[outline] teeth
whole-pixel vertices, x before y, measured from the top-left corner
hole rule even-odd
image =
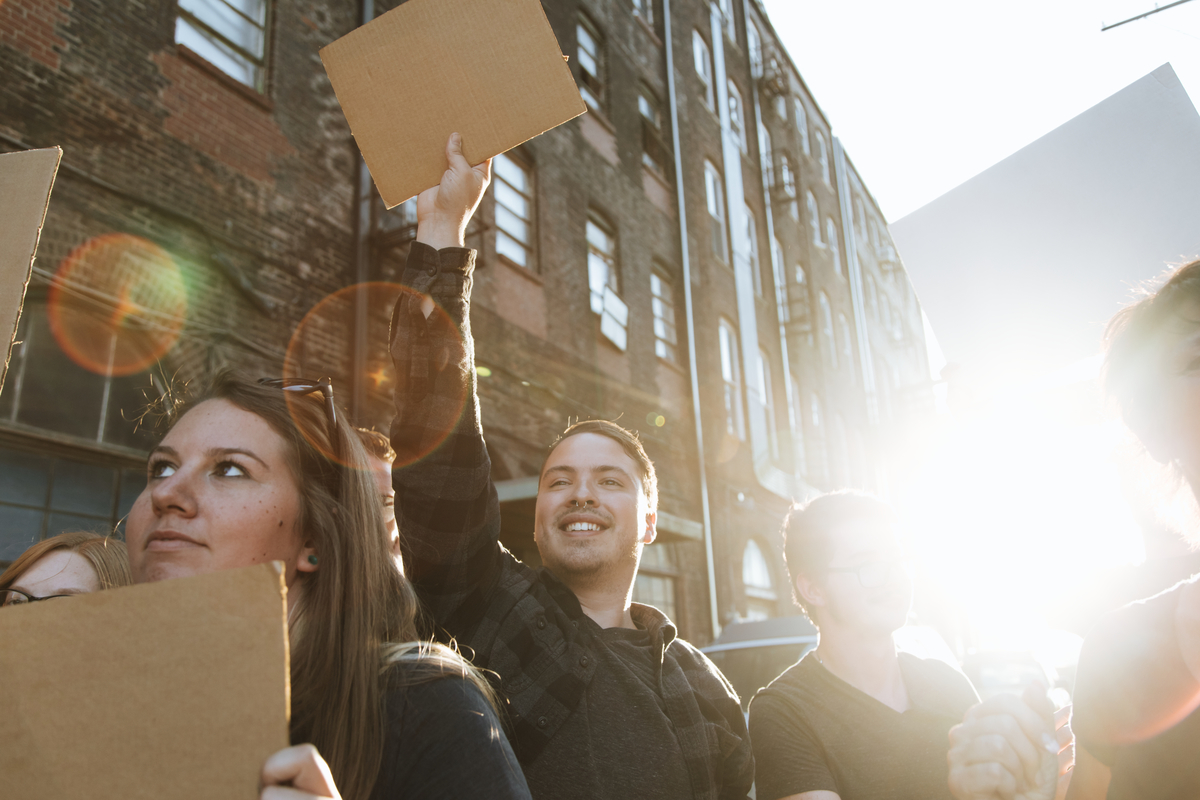
[[[566,526],[565,530],[570,531],[576,531],[580,532],[585,531],[598,531],[601,529],[599,525],[594,523],[576,522]]]

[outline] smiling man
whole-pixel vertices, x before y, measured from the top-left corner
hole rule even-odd
[[[541,472],[535,514],[535,538],[544,566],[536,571],[515,558],[499,544],[499,506],[479,417],[468,306],[475,252],[463,248],[465,225],[488,184],[488,167],[470,168],[453,137],[447,151],[449,166],[440,185],[418,199],[418,231],[402,281],[416,292],[403,294],[393,313],[391,351],[398,377],[392,443],[398,455],[393,477],[404,564],[443,638],[454,638],[478,666],[495,673],[509,713],[513,743],[534,798],[746,798],[753,781],[753,762],[744,720],[733,688],[699,651],[676,637],[675,626],[658,610],[630,602],[642,547],[655,539],[657,490],[654,467],[635,435],[610,421],[584,421],[567,429],[549,452]]]

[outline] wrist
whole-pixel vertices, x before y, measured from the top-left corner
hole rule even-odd
[[[448,247],[465,247],[465,224],[437,219],[419,221],[416,236],[417,241],[439,250]]]

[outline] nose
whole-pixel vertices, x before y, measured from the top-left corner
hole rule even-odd
[[[597,504],[590,482],[585,480],[581,480],[576,482],[569,497],[569,504],[574,507],[596,506]]]
[[[191,517],[195,515],[197,507],[196,499],[189,473],[181,469],[174,474],[151,482],[150,488],[151,504],[155,515],[160,517],[170,513]]]

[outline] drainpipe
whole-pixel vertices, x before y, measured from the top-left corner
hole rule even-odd
[[[697,363],[693,297],[683,172],[676,94],[671,8],[670,0],[663,0],[664,31],[668,95],[672,134],[683,283],[690,380],[698,462],[702,520],[703,524],[712,637],[716,639],[721,629],[716,590],[713,532],[707,483],[699,377]]]
[[[373,194],[372,178],[360,153],[355,174],[355,201],[354,205],[355,233],[353,256],[354,267],[353,332],[351,375],[351,402],[350,417],[352,424],[362,425],[367,403],[367,357],[369,346],[369,298],[366,284],[370,279],[370,255],[371,205]],[[374,19],[374,0],[362,0],[361,6],[360,25],[365,25]]]
[[[856,240],[853,220],[852,199],[844,153],[839,138],[833,137],[835,172],[841,209],[843,248],[847,258],[847,266],[850,282],[852,305],[859,348],[860,362],[867,407],[868,424],[873,428],[877,428],[879,421],[878,398],[863,296],[863,283],[860,264],[857,258]]]

